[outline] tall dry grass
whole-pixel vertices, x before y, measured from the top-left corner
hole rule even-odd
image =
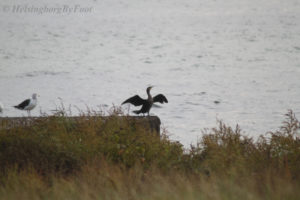
[[[299,123],[292,111],[289,111],[283,124],[278,131],[268,133],[255,141],[251,138],[242,135],[239,127],[232,128],[219,121],[218,127],[207,132],[195,146],[191,146],[189,152],[185,153],[181,144],[171,141],[164,135],[160,138],[153,134],[130,118],[125,116],[121,118],[113,113],[105,120],[100,115],[93,113],[84,114],[76,120],[72,120],[64,115],[47,117],[37,120],[32,126],[18,126],[7,129],[0,129],[0,199],[127,199],[245,199],[300,199],[300,141],[297,137],[299,129]]]

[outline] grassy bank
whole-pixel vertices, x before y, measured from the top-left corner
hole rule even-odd
[[[170,141],[164,133],[160,138],[150,133],[140,125],[125,116],[121,119],[112,113],[107,120],[101,120],[95,113],[80,117],[76,122],[62,116],[53,116],[40,119],[30,126],[18,126],[7,129],[0,129],[0,199],[148,199],[300,199],[300,140],[296,138],[296,134],[299,129],[299,123],[293,113],[289,112],[281,128],[276,132],[271,132],[255,141],[250,138],[242,136],[239,127],[231,128],[219,122],[218,127],[207,132],[196,146],[192,146],[188,153],[184,153],[183,146],[179,143]]]

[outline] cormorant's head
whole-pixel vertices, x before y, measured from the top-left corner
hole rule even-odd
[[[151,92],[149,91],[155,86],[151,86],[147,87],[147,93]]]

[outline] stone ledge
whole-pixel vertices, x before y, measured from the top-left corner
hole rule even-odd
[[[44,119],[50,117],[61,117],[59,116],[48,116],[46,117],[0,117],[0,129],[5,128],[9,128],[19,126],[29,126],[37,122],[42,119]],[[127,116],[125,117],[121,116],[117,116],[117,117],[131,120],[134,122],[143,124],[145,128],[145,129],[149,129],[157,134],[160,135],[160,128],[161,122],[159,117],[155,116],[145,116],[147,117],[141,116]],[[100,118],[104,120],[108,120],[112,117],[108,116],[101,117],[99,116],[75,116],[71,117],[63,117],[70,120],[78,121],[79,119],[86,118],[87,120],[91,120],[96,118]]]

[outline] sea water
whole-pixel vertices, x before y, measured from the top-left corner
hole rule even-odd
[[[201,137],[203,130],[215,126],[218,119],[232,126],[239,124],[246,135],[255,137],[268,131],[276,130],[280,125],[288,109],[292,109],[296,114],[300,113],[300,2],[296,0],[188,0],[106,0],[84,1],[59,0],[39,2],[32,0],[0,2],[0,100],[5,106],[3,116],[26,116],[27,114],[12,107],[37,92],[40,96],[37,108],[32,111],[32,115],[39,115],[41,111],[51,114],[62,102],[74,115],[78,114],[78,110],[99,109],[109,110],[113,105],[118,106],[126,99],[136,94],[146,99],[146,87],[150,85],[156,86],[151,91],[153,95],[163,93],[170,102],[151,109],[151,115],[158,115],[172,140],[178,140],[187,147]],[[123,106],[126,113],[136,109],[132,106]]]

